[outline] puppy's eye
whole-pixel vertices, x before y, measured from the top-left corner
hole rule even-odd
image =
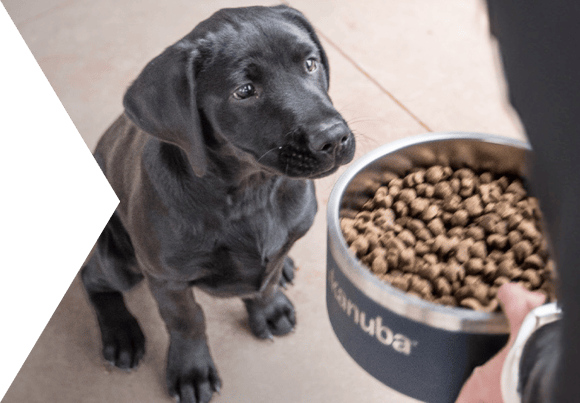
[[[246,84],[236,89],[236,90],[233,94],[234,99],[243,100],[249,98],[255,95],[256,91],[255,87],[251,84]]]
[[[312,58],[306,60],[305,64],[307,71],[312,73],[313,72],[318,69],[318,65],[316,60]]]

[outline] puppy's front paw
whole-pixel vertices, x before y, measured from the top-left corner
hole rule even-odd
[[[273,297],[266,301],[259,299],[249,299],[244,301],[248,312],[250,329],[255,336],[262,339],[273,339],[273,335],[280,336],[288,333],[292,331],[296,324],[295,311],[293,306],[289,299],[278,289]]]
[[[282,274],[279,283],[281,287],[286,288],[288,284],[292,284],[294,279],[295,266],[293,261],[288,255],[285,259],[282,271]]]
[[[167,383],[169,394],[175,398],[178,403],[208,403],[211,399],[214,392],[219,392],[221,385],[221,381],[219,377],[205,340],[189,340],[180,339],[172,336],[169,350],[167,366]]]

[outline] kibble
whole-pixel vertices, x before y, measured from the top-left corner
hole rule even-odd
[[[541,213],[536,199],[528,196],[520,178],[506,176],[497,176],[490,172],[477,173],[468,168],[454,170],[450,167],[437,165],[424,169],[414,169],[401,178],[391,173],[383,175],[383,183],[375,185],[376,193],[363,206],[361,211],[341,219],[341,225],[345,239],[351,250],[375,275],[401,290],[434,303],[491,312],[500,310],[496,292],[501,285],[515,281],[528,289],[542,292],[554,300],[555,267],[549,256],[547,243],[541,232]]]

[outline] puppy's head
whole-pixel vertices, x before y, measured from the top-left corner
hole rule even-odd
[[[334,108],[328,95],[329,69],[327,57],[312,27],[300,12],[284,6],[270,8],[260,7],[221,10],[195,28],[191,33],[151,62],[127,91],[124,102],[127,114],[138,126],[153,135],[179,146],[185,151],[196,174],[201,177],[207,168],[208,153],[206,149],[214,144],[226,144],[242,154],[258,168],[296,178],[316,178],[330,174],[353,158],[355,143],[353,135],[342,117]]]

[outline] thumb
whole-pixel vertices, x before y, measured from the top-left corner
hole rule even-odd
[[[531,292],[519,284],[515,283],[508,283],[501,286],[498,291],[497,296],[509,321],[510,327],[510,339],[515,339],[524,319],[530,311],[544,303],[546,298],[545,295],[539,292]]]

